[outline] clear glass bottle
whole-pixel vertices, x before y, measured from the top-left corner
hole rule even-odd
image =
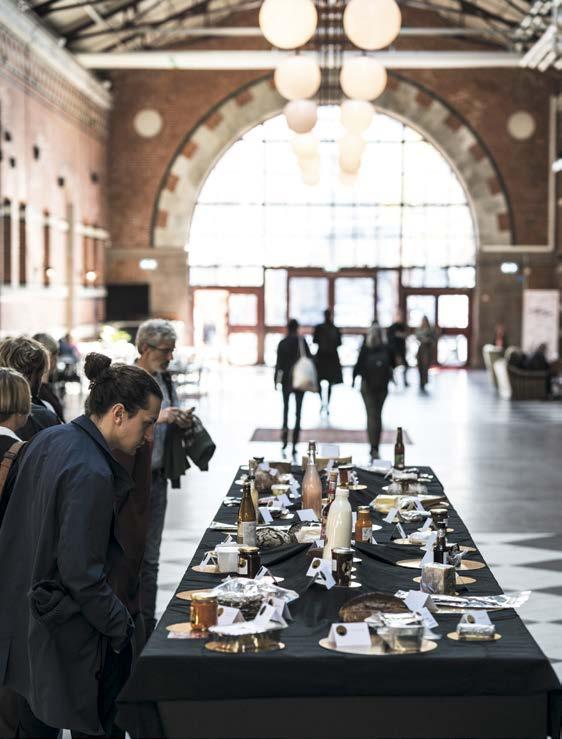
[[[316,464],[316,442],[310,441],[308,447],[308,461],[302,484],[302,509],[312,509],[320,521],[322,504],[322,486],[320,476]]]
[[[338,487],[336,493],[335,499],[330,508],[328,515],[326,527],[326,540],[323,552],[323,559],[331,559],[333,547],[350,547],[351,543],[352,529],[352,510],[349,501],[349,491],[344,488]]]
[[[242,497],[238,516],[237,529],[237,544],[247,546],[256,546],[256,513],[251,495],[251,488],[250,484],[247,480],[243,485],[242,490]]]

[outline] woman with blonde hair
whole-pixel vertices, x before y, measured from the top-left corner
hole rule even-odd
[[[16,338],[6,339],[0,345],[0,367],[9,367],[18,371],[26,378],[30,386],[32,399],[31,413],[26,423],[17,430],[21,439],[28,441],[37,433],[43,429],[60,423],[57,416],[45,406],[39,397],[39,393],[44,376],[48,371],[50,362],[47,350],[38,342],[30,338],[22,336]]]

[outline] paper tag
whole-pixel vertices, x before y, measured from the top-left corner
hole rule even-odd
[[[291,505],[291,502],[285,493],[281,495],[274,498],[275,503],[283,507],[287,507]]]
[[[290,611],[286,602],[283,598],[277,598],[273,597],[268,599],[268,604],[275,606],[279,614],[287,621],[292,620],[292,617]]]
[[[315,581],[323,585],[328,589],[330,589],[336,584],[332,574],[332,561],[318,558],[314,558],[306,574],[307,577],[313,577]]]
[[[217,616],[218,620],[217,621],[218,625],[229,625],[234,623],[243,622],[244,618],[240,610],[241,609],[225,606],[218,606]]]
[[[280,624],[283,626],[287,626],[282,614],[276,606],[266,603],[268,604],[263,604],[254,620],[255,623],[267,623],[272,622]]]
[[[431,629],[439,625],[436,620],[433,616],[429,609],[425,607],[416,612],[421,616],[423,624],[426,628]]]
[[[208,551],[205,555],[203,559],[200,564],[200,566],[204,566],[217,563],[216,554],[216,553],[212,551]]]
[[[407,539],[408,538],[406,533],[401,523],[398,522],[395,527],[395,531],[397,531],[399,535],[397,538]]]
[[[309,521],[318,522],[318,518],[314,510],[310,509],[303,509],[297,511],[297,515],[300,521]]]
[[[321,546],[323,549],[324,545],[324,539],[319,539],[315,540],[315,546],[320,548]]]
[[[421,561],[421,566],[428,564],[430,564],[434,562],[434,554],[433,545],[430,545],[426,550],[426,552],[424,556]]]
[[[484,625],[493,625],[486,610],[471,610],[466,612],[465,612],[463,620],[470,623],[469,619],[466,617],[470,615],[474,619],[473,623]]]
[[[382,520],[387,523],[393,523],[398,512],[398,510],[396,507],[392,507],[386,517]]]
[[[431,517],[427,517],[423,525],[419,530],[422,531],[426,531],[430,529],[432,522],[432,521]]]
[[[234,543],[234,539],[233,538],[229,533],[226,538],[222,543],[223,544],[229,544]]]
[[[429,594],[421,591],[410,590],[406,596],[405,601],[404,602],[411,612],[420,612],[421,609],[425,608],[429,611],[435,612],[437,608]]]
[[[254,579],[256,580],[260,580],[265,577],[271,577],[275,582],[275,576],[271,573],[267,567],[263,566],[262,565],[256,574],[256,575]]]
[[[273,520],[272,516],[267,507],[261,507],[261,505],[258,509],[261,515],[263,522],[267,524],[272,522]]]
[[[328,639],[330,642],[338,647],[371,647],[371,639],[369,629],[367,624],[362,621],[357,623],[334,623],[331,627]]]

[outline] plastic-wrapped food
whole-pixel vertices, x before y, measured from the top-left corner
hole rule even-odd
[[[295,543],[296,539],[287,531],[280,530],[278,527],[265,527],[258,530],[256,535],[257,541],[257,546],[263,549],[271,549],[291,543]]]

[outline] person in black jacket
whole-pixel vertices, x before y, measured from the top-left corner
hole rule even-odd
[[[299,441],[302,405],[304,392],[293,389],[292,376],[294,366],[301,356],[311,357],[311,353],[306,340],[299,336],[299,322],[295,319],[291,319],[287,326],[287,336],[280,341],[277,350],[277,358],[274,377],[275,388],[281,385],[283,401],[282,449],[285,450],[288,442],[288,421],[289,399],[292,393],[295,397],[295,425],[293,431],[293,438],[292,455],[296,455],[296,447]]]
[[[0,366],[10,367],[20,372],[28,381],[31,389],[32,397],[31,413],[25,424],[17,430],[18,437],[26,441],[31,440],[35,434],[44,429],[61,423],[54,412],[50,410],[39,397],[43,377],[47,375],[49,368],[49,356],[45,348],[38,342],[30,338],[22,336],[11,339],[7,339],[0,344]]]
[[[353,373],[353,384],[357,376],[361,376],[361,392],[365,405],[367,416],[367,428],[370,446],[371,459],[379,458],[379,447],[382,430],[382,410],[388,391],[388,384],[392,376],[393,367],[391,350],[385,342],[383,331],[375,321],[371,327],[361,348]]]
[[[329,414],[329,406],[332,390],[332,386],[343,382],[342,369],[337,348],[341,345],[341,333],[332,320],[331,311],[327,309],[324,313],[324,323],[317,325],[314,330],[313,343],[318,346],[318,350],[314,358],[317,369],[322,404],[321,410]],[[322,381],[327,382],[327,395],[325,400],[322,391]]]
[[[61,727],[89,735],[107,735],[112,729],[116,697],[130,673],[133,619],[108,582],[108,574],[126,553],[114,523],[133,486],[132,478],[112,454],[115,450],[132,456],[145,442],[151,443],[154,424],[159,414],[162,394],[157,383],[148,373],[137,367],[111,364],[110,358],[94,353],[86,358],[85,374],[91,381],[85,416],[40,432],[29,444],[22,459],[0,535],[0,602],[10,606],[0,608],[0,662],[3,666],[0,683],[18,693],[19,727],[17,737],[57,737]]]
[[[408,336],[408,328],[404,320],[403,312],[399,309],[396,314],[394,323],[390,325],[387,331],[388,343],[392,354],[394,367],[404,366],[403,380],[405,388],[409,385],[407,378],[408,364],[406,358],[406,340]]]
[[[59,350],[59,346],[53,337],[45,333],[38,333],[33,336],[33,339],[39,342],[47,351],[49,355],[49,369],[46,377],[44,377],[38,394],[40,399],[58,418],[60,422],[65,423],[63,407],[61,400],[56,392],[54,379],[57,368],[57,363]]]

